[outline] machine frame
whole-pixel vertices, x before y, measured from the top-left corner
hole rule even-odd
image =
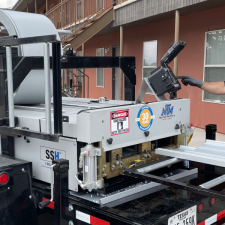
[[[125,72],[125,100],[135,101],[135,94],[136,76],[134,71],[135,67],[135,57],[83,57],[61,56],[61,47],[60,42],[56,41],[56,36],[51,36],[18,39],[14,36],[0,39],[0,46],[15,46],[15,45],[45,42],[52,42],[52,54],[50,68],[53,68],[53,91],[54,113],[54,134],[50,134],[40,133],[19,128],[12,128],[7,126],[7,121],[10,120],[8,112],[8,98],[7,94],[6,73],[7,68],[6,63],[6,57],[0,56],[0,62],[3,69],[0,75],[0,105],[1,107],[0,114],[2,125],[0,129],[2,149],[2,153],[9,156],[14,157],[14,137],[19,135],[57,142],[62,133],[62,125],[63,121],[62,114],[61,72],[61,69],[82,68],[102,68],[119,67]],[[96,204],[85,201],[73,196],[69,195],[68,190],[68,176],[69,164],[68,160],[54,160],[54,182],[55,186],[54,191],[54,205],[51,207],[50,212],[54,207],[54,225],[68,223],[72,225],[74,220],[79,224],[85,224],[78,220],[76,213],[78,210],[97,217],[94,220],[96,221],[90,224],[114,224],[119,222],[119,224],[143,224],[131,219],[122,217],[109,212],[106,208],[101,209]],[[182,208],[176,207],[167,215],[162,218],[159,216],[155,223],[167,224],[167,221],[170,216],[199,203],[208,200],[208,197],[218,198],[220,200],[225,200],[225,195],[216,191],[208,190],[176,181],[172,181],[166,178],[152,175],[141,174],[130,169],[123,168],[124,176],[130,176],[144,180],[149,180],[166,185],[173,189],[178,189],[190,192],[195,193],[194,201]],[[44,69],[44,57],[22,57],[12,56],[13,72],[13,80],[15,88],[19,86],[27,74],[33,69]],[[41,182],[35,181],[33,187],[36,197],[39,202],[50,198],[51,194],[49,185]],[[38,213],[41,215],[44,212],[49,211],[46,209]],[[222,202],[219,208],[225,207]],[[161,192],[166,194],[166,190]],[[170,203],[173,204],[173,199]]]

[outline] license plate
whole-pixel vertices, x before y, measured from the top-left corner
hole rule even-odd
[[[177,214],[169,218],[168,223],[168,225],[197,225],[197,220],[196,213],[197,209],[196,208],[198,207],[194,206]]]

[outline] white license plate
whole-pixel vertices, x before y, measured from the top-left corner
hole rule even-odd
[[[168,223],[168,225],[197,225],[197,219],[196,214],[197,208],[198,207],[194,206],[177,214],[169,218]]]

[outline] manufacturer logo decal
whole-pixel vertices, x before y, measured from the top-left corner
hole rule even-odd
[[[161,116],[159,118],[163,120],[171,119],[176,116],[173,114],[174,106],[171,106],[171,104],[168,104],[166,105],[165,106],[162,110]]]
[[[154,117],[155,119],[155,115],[153,115],[153,113],[152,109],[148,106],[144,106],[139,110],[136,120],[134,121],[138,123],[137,124],[140,130],[145,131],[149,130],[153,122]]]
[[[40,150],[41,150],[40,154],[41,158],[41,160],[51,162],[52,160],[61,159],[66,159],[66,152],[62,150],[54,149],[46,147],[44,147],[42,146]]]

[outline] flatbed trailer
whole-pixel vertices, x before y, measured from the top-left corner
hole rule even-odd
[[[146,224],[195,225],[221,224],[225,215],[225,186],[224,182],[225,166],[224,142],[208,141],[198,149],[187,148],[187,138],[190,133],[190,101],[186,99],[175,99],[176,92],[170,93],[170,101],[163,96],[155,95],[159,102],[142,102],[144,95],[149,87],[155,93],[147,77],[144,79],[135,102],[135,89],[136,81],[134,57],[76,57],[61,54],[61,44],[56,34],[37,36],[27,36],[17,31],[22,37],[14,35],[7,37],[0,38],[0,126],[1,144],[0,167],[0,225],[6,225],[55,224],[53,225],[75,224],[110,225],[125,224],[142,225]],[[61,69],[88,68],[113,68],[118,67],[122,69],[125,75],[124,89],[126,101],[115,101],[104,98],[96,99],[84,99],[62,98],[61,85]],[[42,76],[41,70],[45,75],[45,94],[38,97],[46,97],[45,104],[21,105],[14,106],[13,102],[17,92],[24,82],[35,71],[36,75]],[[20,30],[27,18],[22,18],[24,14],[0,10],[0,20],[5,26],[9,26],[8,32]],[[25,45],[35,44],[44,44],[46,52],[40,56],[29,55],[32,48],[24,48]],[[39,24],[39,18],[43,20],[55,33],[55,29],[45,17],[29,15],[31,20]],[[180,52],[179,46],[185,47],[185,42],[179,42],[169,49],[169,53],[176,51],[173,57]],[[208,129],[206,135],[207,139],[215,139],[215,129]],[[51,92],[50,71],[52,71],[53,100],[51,103]],[[169,70],[167,66],[160,69],[160,74]],[[176,91],[180,88],[179,82],[175,80]],[[158,69],[153,75],[158,79]],[[29,32],[37,31],[31,26]],[[51,45],[52,57],[48,52]],[[25,98],[30,103],[32,99]]]

